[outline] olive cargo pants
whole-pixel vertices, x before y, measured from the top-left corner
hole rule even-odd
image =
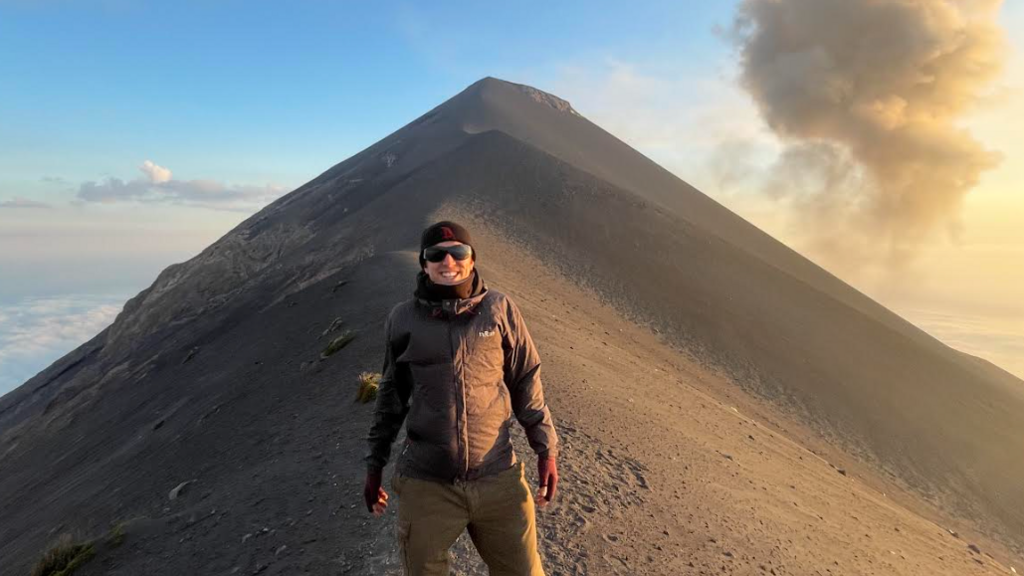
[[[531,492],[524,478],[522,462],[518,462],[508,470],[476,480],[451,484],[423,480],[396,475],[392,479],[392,487],[398,498],[398,543],[404,570],[407,576],[449,576],[449,549],[466,528],[492,576],[544,576],[537,545],[535,510]]]

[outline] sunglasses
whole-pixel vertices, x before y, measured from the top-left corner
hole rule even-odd
[[[446,255],[451,255],[454,260],[460,261],[468,259],[472,254],[472,248],[464,244],[449,246],[434,246],[424,249],[423,254],[424,259],[430,262],[436,263],[444,261]]]

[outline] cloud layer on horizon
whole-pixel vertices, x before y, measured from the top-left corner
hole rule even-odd
[[[0,208],[23,209],[48,209],[53,207],[49,204],[17,196],[12,200],[4,201],[0,202]]]
[[[0,396],[22,384],[65,354],[87,341],[113,322],[127,298],[113,295],[72,295],[60,297],[26,298],[10,305],[0,305]]]
[[[984,316],[961,311],[955,313],[916,307],[911,307],[903,312],[906,318],[922,329],[952,348],[987,360],[1024,380],[1024,318],[1013,318]]]

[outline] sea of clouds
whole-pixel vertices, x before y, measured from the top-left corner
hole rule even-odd
[[[90,339],[113,322],[127,299],[126,295],[101,294],[36,297],[26,297],[10,302],[0,304],[0,396],[19,386],[58,359]]]
[[[1024,318],[1014,316],[998,317],[963,311],[952,312],[912,307],[901,311],[906,318],[944,343],[960,351],[988,360],[1019,378],[1024,379]]]

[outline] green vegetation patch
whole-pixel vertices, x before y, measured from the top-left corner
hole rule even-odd
[[[348,345],[356,336],[355,332],[351,331],[347,331],[333,339],[321,353],[321,358],[326,358]]]
[[[375,399],[377,394],[381,375],[380,373],[363,372],[359,376],[359,386],[356,401],[363,403],[369,402]]]
[[[110,532],[107,538],[108,545],[112,547],[119,547],[123,542],[125,537],[124,522],[119,522],[111,528]]]
[[[32,576],[70,576],[78,568],[95,556],[95,551],[91,542],[81,543],[75,543],[70,535],[64,534],[59,539],[57,543],[41,558],[32,571]]]

